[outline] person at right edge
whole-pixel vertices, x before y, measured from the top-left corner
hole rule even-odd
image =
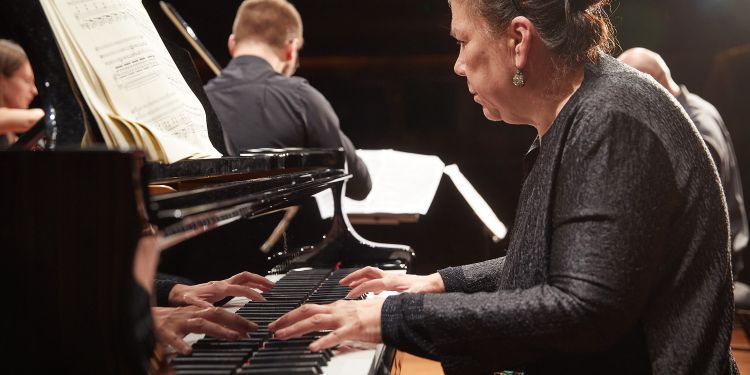
[[[745,204],[739,168],[731,138],[722,118],[714,106],[697,95],[689,92],[684,85],[679,85],[673,80],[669,67],[659,54],[644,48],[632,48],[623,52],[617,59],[651,76],[677,99],[695,125],[703,139],[717,168],[726,199],[729,217],[731,238],[730,245],[732,252],[732,265],[734,284],[734,294],[735,304],[739,307],[750,307],[750,287],[745,283],[737,280],[744,267],[743,262],[744,252],[748,245],[749,235],[748,222],[745,210]]]
[[[286,339],[325,329],[332,332],[308,345],[314,352],[350,340],[379,342],[410,353],[440,361],[446,374],[489,374],[509,370],[527,374],[729,374],[738,372],[730,350],[733,310],[728,214],[718,174],[703,140],[677,101],[652,79],[608,55],[616,44],[607,11],[608,0],[449,0],[452,13],[451,32],[460,47],[453,71],[466,79],[468,90],[489,120],[532,125],[538,134],[524,160],[527,168],[506,256],[478,263],[443,269],[431,275],[394,274],[371,267],[358,270],[340,281],[352,288],[351,298],[369,291],[396,290],[402,293],[384,298],[339,301],[328,305],[304,304],[268,325],[277,338]]]
[[[232,59],[219,76],[209,81],[204,89],[221,123],[229,149],[239,151],[260,148],[310,147],[315,148],[344,148],[348,170],[353,176],[346,186],[346,197],[359,200],[366,198],[372,187],[367,165],[356,155],[356,150],[350,139],[341,131],[338,118],[331,105],[322,94],[302,78],[293,76],[298,66],[298,55],[303,43],[301,17],[293,5],[285,0],[246,0],[239,6],[228,43]]]

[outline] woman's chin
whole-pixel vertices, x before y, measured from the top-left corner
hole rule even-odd
[[[500,114],[495,111],[490,110],[483,106],[482,108],[484,116],[489,120],[492,121],[497,122],[502,121],[502,118]]]

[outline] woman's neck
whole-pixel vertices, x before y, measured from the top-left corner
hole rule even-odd
[[[584,75],[584,69],[581,67],[569,73],[552,85],[551,89],[547,92],[538,96],[538,100],[533,103],[535,110],[532,116],[532,121],[531,125],[535,127],[541,141],[542,137],[548,132],[555,120],[569,100],[580,87],[583,81]]]

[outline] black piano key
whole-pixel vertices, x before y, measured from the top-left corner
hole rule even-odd
[[[278,314],[274,316],[256,316],[244,314],[236,314],[248,320],[256,323],[257,324],[261,324],[258,322],[264,322],[268,321],[271,322],[281,317],[284,314]]]
[[[311,342],[315,340],[317,338],[314,336],[300,336],[298,337],[294,337],[283,340],[277,339],[272,339],[268,341],[270,342],[298,342],[302,341]]]
[[[314,367],[302,368],[298,368],[262,368],[254,369],[250,368],[241,370],[236,374],[244,374],[248,375],[257,374],[289,374],[312,375],[317,375],[319,374],[318,370]]]
[[[268,314],[270,313],[254,312],[237,312],[236,314],[249,320],[263,320],[276,319],[285,313],[274,313]]]
[[[324,356],[328,355],[324,351],[312,352],[305,347],[290,347],[285,348],[262,348],[252,354],[255,356],[288,355],[320,355]]]
[[[175,375],[228,375],[234,373],[234,369],[230,370],[212,370],[208,369],[204,370],[197,369],[193,370],[175,370]]]
[[[234,353],[238,356],[247,355],[251,354],[254,351],[250,348],[194,348],[192,353],[193,357],[197,353],[206,353],[207,356],[209,352],[210,353]]]
[[[296,305],[296,302],[290,302],[268,301],[250,301],[245,304],[242,308],[261,308],[288,307]],[[265,293],[270,293],[269,291]]]
[[[205,337],[199,340],[198,342],[210,343],[217,342],[236,342],[234,343],[243,342],[256,342],[260,340],[250,338],[248,337],[244,337],[237,340],[228,340],[216,337],[210,336],[205,336]]]
[[[285,302],[263,301],[248,301],[242,308],[274,308],[291,307],[296,306],[296,302]]]
[[[193,370],[202,370],[223,371],[223,373],[231,373],[237,369],[238,365],[216,364],[182,364],[178,365],[172,365],[172,368],[177,372]]]
[[[258,314],[281,314],[291,310],[299,306],[296,302],[293,306],[268,307],[244,307],[237,310],[237,313],[243,313],[247,314],[251,313]]]
[[[273,359],[282,358],[295,358],[295,360],[309,360],[324,364],[331,360],[330,354],[318,352],[314,353],[310,352],[285,350],[283,351],[258,352],[253,357],[249,359],[249,363],[256,363],[253,361],[259,360],[261,363],[267,361],[273,361]]]
[[[308,348],[310,344],[309,342],[303,342],[305,341],[299,342],[293,341],[289,342],[285,341],[278,341],[270,342],[271,341],[264,343],[263,348],[267,349],[276,348],[280,349],[287,348]]]
[[[205,351],[200,351],[194,350],[190,356],[195,357],[236,357],[241,359],[245,359],[245,358],[250,356],[253,352],[239,351],[217,351],[213,350]]]
[[[241,365],[244,360],[244,357],[194,357],[191,356],[187,357],[178,357],[174,358],[170,361],[170,365],[175,366],[177,365],[188,364],[234,364],[237,366]]]
[[[316,352],[312,352],[306,349],[291,349],[283,350],[273,349],[265,350],[267,349],[262,349],[254,353],[254,357],[272,356],[287,355],[307,355],[311,354],[323,356],[328,361],[332,356],[332,350],[325,350]]]
[[[317,374],[322,374],[323,372],[321,366],[314,362],[300,361],[299,362],[287,363],[268,363],[247,365],[240,368],[240,374],[244,370],[251,370],[270,369],[293,368],[314,368]]]
[[[197,349],[221,349],[219,350],[228,349],[243,349],[249,351],[255,350],[259,348],[261,344],[260,342],[249,343],[245,342],[218,342],[201,344],[200,340],[192,346]]]
[[[193,346],[194,350],[215,349],[219,350],[230,349],[236,349],[245,350],[249,351],[258,349],[262,344],[260,340],[253,342],[207,342],[209,343],[196,342]]]
[[[281,313],[292,310],[301,304],[295,303],[290,306],[256,306],[244,307],[240,308],[237,312],[242,313],[270,313],[268,314],[277,313]]]
[[[247,335],[251,338],[254,338],[263,341],[271,337],[271,333],[270,332],[267,332],[263,333],[251,333]]]
[[[256,358],[252,358],[247,362],[251,366],[254,364],[267,364],[271,363],[280,364],[285,364],[305,361],[308,362],[313,362],[323,367],[328,362],[323,356],[307,355],[289,355],[287,356],[264,356]]]

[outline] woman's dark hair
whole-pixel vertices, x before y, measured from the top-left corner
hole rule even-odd
[[[485,19],[492,32],[502,32],[514,17],[521,16],[527,17],[535,26],[546,46],[557,55],[564,66],[569,67],[582,63],[597,61],[600,50],[608,54],[616,45],[613,28],[604,8],[609,4],[610,0],[476,0],[474,6],[479,15]]]

